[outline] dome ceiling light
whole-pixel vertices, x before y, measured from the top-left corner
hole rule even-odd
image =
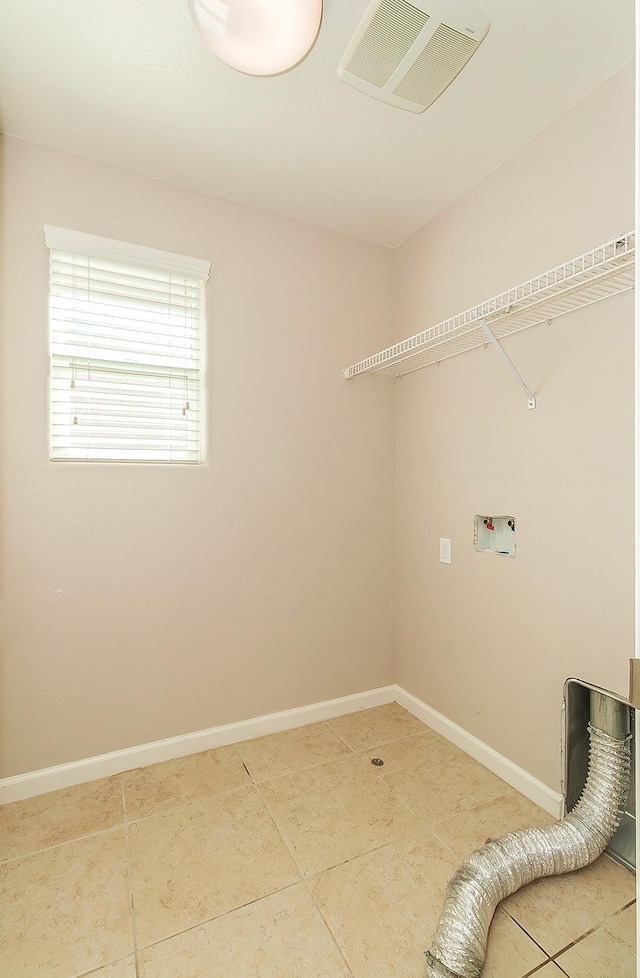
[[[309,51],[317,37],[322,16],[322,0],[187,0],[191,15],[205,44],[221,60],[232,68],[250,75],[267,76],[282,73],[297,65]]]

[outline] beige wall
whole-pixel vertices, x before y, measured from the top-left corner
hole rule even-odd
[[[534,413],[492,350],[480,350],[394,382],[377,376],[344,383],[339,368],[392,342],[394,256],[390,250],[7,138],[3,159],[2,288],[0,581],[2,634],[0,738],[3,776],[386,684],[394,679],[394,404],[397,390],[397,563],[396,679],[401,685],[547,783],[557,788],[561,691],[570,674],[625,692],[627,659],[633,650],[633,314],[630,294],[504,341],[539,400]],[[47,222],[210,259],[210,463],[202,467],[53,465],[47,461],[47,255],[41,230]],[[629,228],[633,222],[633,74],[623,70],[398,250],[396,276],[396,336],[406,336]],[[472,520],[476,511],[517,516],[519,554],[515,561],[473,553]],[[452,537],[453,564],[438,563],[438,537]]]
[[[479,350],[402,378],[398,383],[397,682],[552,787],[558,787],[561,697],[564,680],[572,675],[626,694],[628,656],[633,655],[633,299],[630,293],[505,340],[504,345],[539,398],[537,410],[528,412],[525,398],[493,350]],[[629,65],[401,247],[397,255],[397,336],[407,336],[633,227],[633,70]],[[516,515],[518,522],[518,556],[513,560],[473,552],[473,516],[477,513]],[[452,538],[452,566],[438,564],[438,537]]]
[[[0,738],[3,776],[379,686],[393,681],[394,388],[369,378],[357,386],[344,383],[340,368],[393,339],[393,252],[379,246],[200,195],[9,138],[5,144],[2,212],[4,349],[2,357],[1,540],[2,637]],[[47,456],[47,255],[42,234],[45,222],[208,259],[213,263],[209,291],[210,463],[199,468],[49,463]]]

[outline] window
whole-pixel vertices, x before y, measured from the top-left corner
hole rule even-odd
[[[46,225],[44,238],[50,250],[51,460],[186,463],[201,462],[203,455],[204,288],[210,267],[208,262]]]

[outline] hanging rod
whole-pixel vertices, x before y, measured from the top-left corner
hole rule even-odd
[[[397,377],[486,344],[488,339],[481,322],[486,323],[496,341],[515,332],[537,325],[633,288],[634,280],[635,235],[628,231],[572,260],[379,352],[343,370],[344,378],[349,379],[363,373],[382,373]]]

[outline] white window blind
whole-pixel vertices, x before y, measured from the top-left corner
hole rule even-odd
[[[50,251],[51,445],[51,460],[189,463],[201,461],[203,444],[204,286],[210,272],[207,262],[46,225],[45,239]]]

